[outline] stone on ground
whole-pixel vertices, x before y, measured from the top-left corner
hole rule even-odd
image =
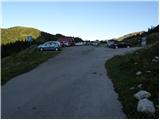
[[[153,102],[145,98],[146,99],[143,99],[138,102],[137,109],[138,112],[148,113],[153,114],[155,113],[155,108]]]
[[[151,95],[152,94],[144,90],[141,90],[135,94],[134,95],[135,98],[139,100],[150,97]]]

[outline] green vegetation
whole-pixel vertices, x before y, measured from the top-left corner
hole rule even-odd
[[[28,36],[32,36],[34,44],[37,44],[45,42],[51,40],[56,40],[60,37],[63,37],[63,35],[59,34],[53,35],[49,33],[45,32],[39,30],[34,28],[28,27],[16,26],[18,27],[14,27],[6,29],[1,29],[1,44],[5,45],[10,43],[14,43],[18,41],[25,41],[27,37]]]
[[[6,29],[1,29],[1,44],[4,44],[13,43],[17,41],[25,41],[26,37],[30,35],[34,38],[32,39],[38,39],[36,38],[40,37],[41,33],[42,32],[38,30],[33,28],[28,27],[24,27],[16,26],[18,27],[14,27]]]
[[[137,32],[128,34],[121,37],[116,40],[121,41],[131,44],[133,46],[140,46],[140,41],[143,36],[145,36],[146,33],[144,31],[142,32]]]
[[[51,40],[56,40],[60,37],[64,37],[63,35],[59,34],[54,35],[44,32],[41,31],[30,27],[26,27],[16,26],[18,27],[14,27],[6,29],[1,29],[1,52],[2,58],[19,52],[24,50],[30,46],[30,42],[29,44],[26,40],[27,36],[32,36],[33,40],[32,45],[37,45],[45,42]]]
[[[65,37],[65,36],[61,34],[57,34],[53,35],[49,33],[41,31],[37,29],[29,27],[16,26],[16,27],[7,28],[7,29],[2,28],[1,31],[1,44],[5,45],[10,43],[14,43],[18,41],[25,41],[27,37],[28,36],[32,36],[32,37],[34,41],[34,45],[35,43],[37,44],[45,42],[51,40],[56,40],[61,37]],[[75,37],[75,41],[79,42],[80,41],[84,41],[81,38],[77,37]]]
[[[154,32],[156,33],[152,33],[147,36],[147,44],[152,44],[158,42],[159,38],[159,32]]]
[[[53,35],[49,33],[41,31],[40,30],[29,27],[15,26],[17,27],[13,27],[6,29],[1,28],[1,48],[2,56],[0,57],[5,57],[16,53],[24,50],[30,46],[30,43],[27,42],[26,39],[28,36],[32,36],[33,39],[32,44],[33,45],[38,45],[44,43],[44,42],[53,40],[54,41],[58,40],[58,38],[65,37],[64,35],[60,34]],[[84,41],[81,38],[75,37],[75,41]]]
[[[140,36],[144,34],[144,31],[140,31],[142,32],[135,32],[124,35],[116,39],[119,41],[122,41],[128,39],[135,37],[136,37]]]
[[[45,61],[52,57],[58,55],[56,54],[60,53],[60,51],[56,52],[58,51],[45,51],[41,52],[37,50],[36,50],[35,46],[32,46],[28,48],[16,54],[16,53],[4,58],[2,58],[1,63],[1,84],[4,84],[9,80],[14,77],[18,75],[26,72],[34,68]]]
[[[159,25],[155,26],[157,27],[153,27],[149,28],[147,32],[143,31],[130,33],[122,36],[116,39],[116,40],[125,42],[131,44],[133,46],[140,46],[140,41],[142,38],[143,37],[147,37],[147,44],[151,44],[155,42],[156,41],[158,41],[157,37],[159,37]]]
[[[107,72],[109,76],[112,80],[114,85],[115,90],[119,93],[119,98],[122,103],[124,112],[126,113],[128,118],[154,118],[158,118],[159,112],[159,108],[156,106],[159,106],[159,61],[157,58],[159,55],[159,43],[155,43],[152,47],[139,50],[133,53],[128,54],[121,56],[116,56],[106,62],[106,66]],[[154,115],[150,115],[142,113],[138,113],[137,110],[137,102],[138,102],[133,96],[134,94],[140,90],[140,89],[145,90],[151,93],[152,96],[149,99],[154,102],[154,104],[156,108],[156,112]],[[143,72],[142,73],[142,74],[138,76],[135,73],[139,71]],[[137,87],[140,84],[142,84],[142,88]],[[135,89],[131,90],[130,87],[135,87]]]

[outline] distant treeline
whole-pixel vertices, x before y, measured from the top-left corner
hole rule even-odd
[[[156,33],[154,32],[159,32],[159,25],[158,25],[155,27],[152,26],[151,28],[148,28],[148,30],[147,34]]]

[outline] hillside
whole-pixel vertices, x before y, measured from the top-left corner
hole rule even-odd
[[[67,37],[61,34],[55,34],[55,35],[42,31],[39,30],[31,27],[27,27],[17,26],[15,27],[13,27],[5,29],[1,28],[1,57],[5,57],[11,55],[12,55],[25,49],[29,47],[30,45],[26,40],[27,36],[32,36],[33,40],[32,45],[37,45],[43,43],[47,41],[53,40],[55,41],[59,38],[63,37]],[[75,42],[84,41],[81,38],[77,37],[75,37]]]
[[[34,28],[28,27],[17,26],[15,27],[8,28],[6,29],[2,28],[1,31],[1,44],[16,43],[14,42],[21,41],[25,41],[27,36],[32,36],[32,37],[34,41],[34,42],[38,43],[41,42],[39,43],[44,42],[50,40],[56,40],[60,37],[64,37],[64,35],[59,34],[53,35],[49,33],[42,31],[39,30]]]
[[[157,37],[159,37],[159,25],[155,26],[157,27],[153,27],[149,28],[147,32],[143,31],[130,33],[122,36],[118,38],[115,39],[119,41],[124,41],[124,42],[132,44],[132,46],[139,46],[140,44],[140,40],[142,37],[146,37],[147,39],[147,44],[151,44],[155,42],[157,39],[158,41]]]
[[[40,43],[51,40],[56,40],[61,37],[65,37],[64,35],[60,34],[55,34],[55,35],[42,31],[39,30],[31,27],[27,27],[17,26],[15,27],[8,28],[6,29],[2,28],[1,31],[1,44],[16,43],[14,42],[21,41],[25,41],[27,36],[32,36],[33,39],[35,43]],[[84,41],[81,38],[77,37],[75,37],[75,42],[78,41],[76,42],[80,41]]]
[[[25,40],[27,36],[31,35],[33,38],[33,39],[37,39],[39,36],[40,38],[41,32],[40,30],[29,27],[24,27],[18,26],[16,27],[9,28],[7,29],[3,29],[2,27],[1,32],[1,43],[3,44],[12,43],[18,41],[23,41]]]
[[[124,35],[115,39],[119,40],[117,41],[122,41],[126,39],[129,39],[133,37],[137,37],[143,35],[144,33],[144,31],[139,31],[141,32],[135,32]]]

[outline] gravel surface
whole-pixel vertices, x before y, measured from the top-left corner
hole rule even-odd
[[[59,55],[55,57],[50,59],[33,70],[27,73],[18,76],[9,81],[8,83],[1,87],[1,94],[2,118],[66,118],[116,118],[124,118],[126,117],[122,110],[122,106],[118,100],[118,95],[114,90],[113,85],[111,81],[107,76],[105,68],[105,61],[115,55],[123,54],[129,52],[136,50],[137,48],[110,49],[109,48],[88,46],[87,46],[79,46],[73,47],[65,48],[63,52]]]

